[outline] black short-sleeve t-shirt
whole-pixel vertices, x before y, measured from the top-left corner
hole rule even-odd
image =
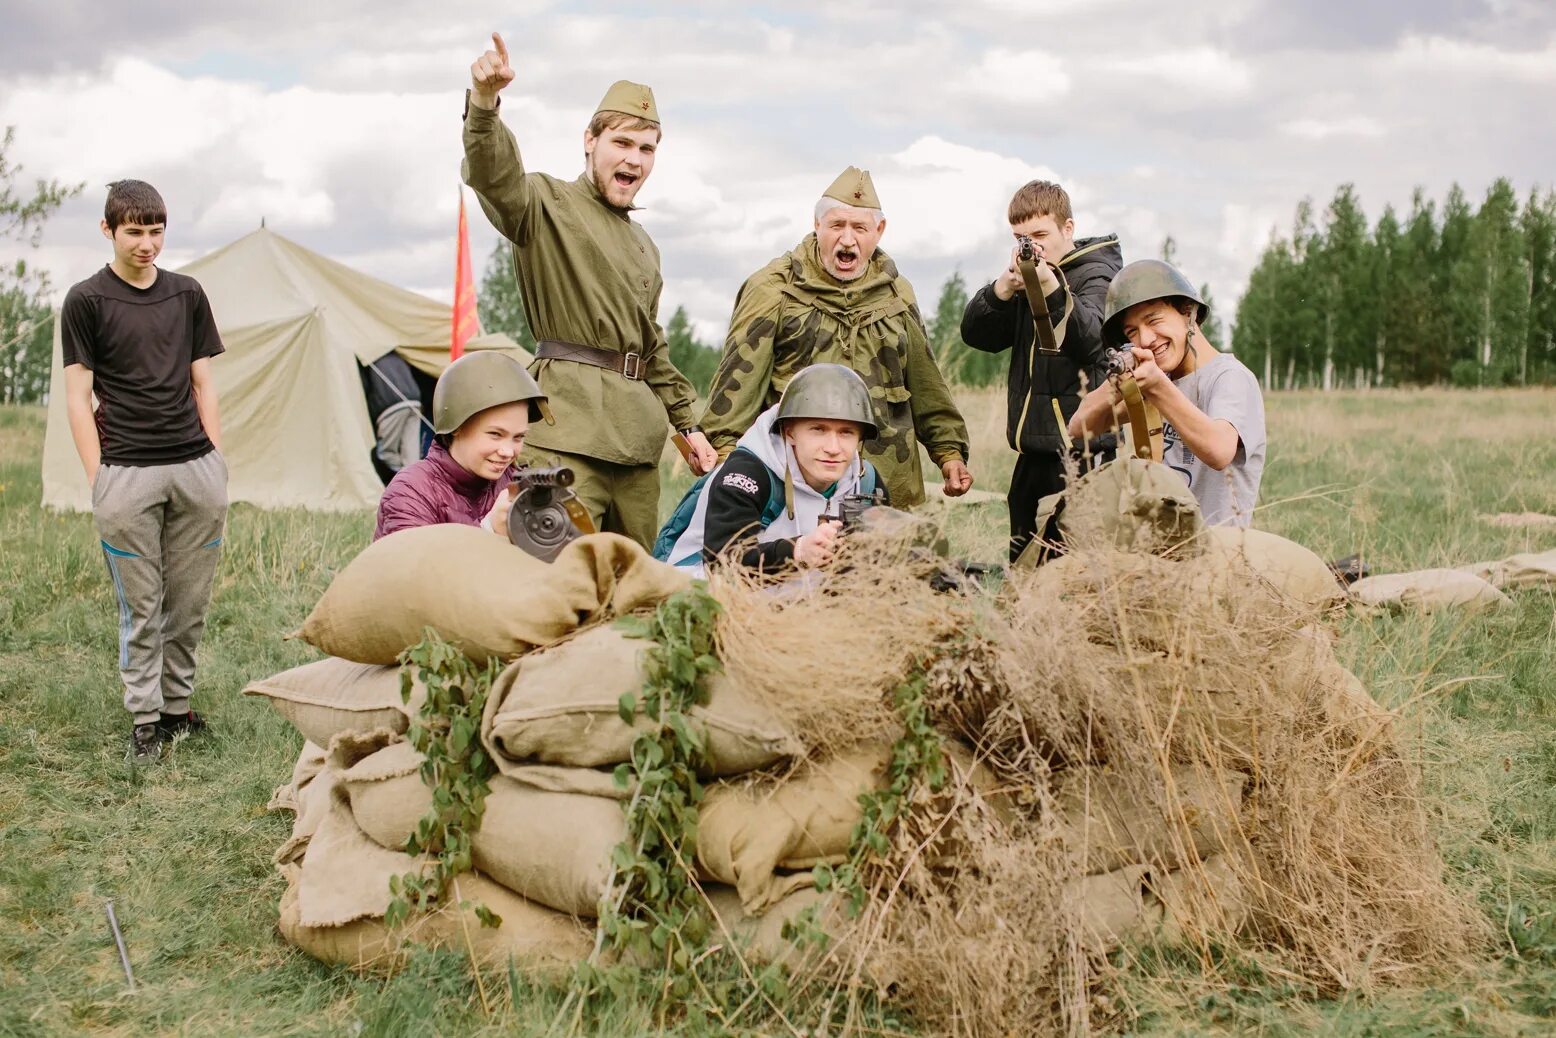
[[[200,284],[192,277],[160,270],[155,282],[145,290],[131,286],[106,266],[95,275],[73,286],[66,295],[60,316],[63,364],[80,364],[93,371],[93,389],[98,401],[96,417],[104,464],[136,466],[174,464],[202,456],[213,448],[202,426],[194,400],[190,368],[192,362],[224,352],[210,307]]]

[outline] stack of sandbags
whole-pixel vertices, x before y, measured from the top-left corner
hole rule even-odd
[[[382,845],[364,831],[351,804],[352,774],[381,750],[405,745],[396,734],[385,730],[365,736],[347,734],[335,739],[320,780],[329,784],[317,825],[298,858],[279,865],[289,886],[282,900],[279,927],[286,940],[323,961],[365,970],[390,970],[411,944],[462,949],[480,962],[513,964],[541,975],[559,975],[585,956],[592,944],[590,930],[569,915],[530,901],[476,871],[457,876],[447,903],[430,913],[413,917],[403,928],[391,929],[382,922],[391,902],[390,879],[420,872],[425,863],[399,849]],[[479,904],[501,919],[498,927],[483,927],[473,912]]]
[[[452,908],[393,936],[380,923],[389,902],[388,879],[418,867],[403,849],[433,805],[421,772],[424,760],[403,735],[423,698],[416,686],[408,704],[401,701],[399,669],[386,663],[432,626],[475,658],[516,656],[491,688],[482,725],[482,744],[498,767],[473,844],[471,890],[502,892],[491,907],[506,919],[502,934],[482,933],[474,951],[533,960],[545,947],[545,962],[579,953],[548,913],[589,926],[610,890],[613,851],[628,839],[623,801],[633,793],[614,780],[645,720],[628,725],[620,716],[621,696],[642,689],[645,643],[600,620],[659,601],[686,582],[619,537],[584,538],[549,566],[458,527],[407,531],[376,543],[337,577],[304,626],[303,637],[336,656],[252,683],[245,692],[266,699],[307,739],[291,782],[277,791],[271,806],[298,813],[292,835],[275,855],[290,883],[282,929],[290,941],[323,958],[366,968],[388,965],[408,941],[443,943],[469,923]],[[770,908],[786,919],[806,901],[789,895],[813,889],[814,866],[844,860],[863,793],[879,786],[889,746],[876,745],[820,763],[798,764],[803,747],[763,703],[729,680],[713,677],[707,702],[690,714],[705,738],[707,786],[696,847],[700,871],[725,920],[772,953]],[[422,563],[428,553],[445,560],[434,566]],[[460,561],[478,557],[466,574]]]

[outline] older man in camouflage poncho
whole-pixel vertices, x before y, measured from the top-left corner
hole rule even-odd
[[[909,506],[925,501],[925,487],[916,441],[922,442],[944,477],[944,493],[956,497],[971,487],[966,426],[934,361],[912,288],[888,256],[876,248],[885,225],[870,176],[852,166],[831,185],[816,208],[815,233],[747,279],[737,296],[728,337],[701,425],[721,457],[728,454],[759,413],[778,401],[793,374],[816,363],[840,363],[858,372],[870,387],[880,433],[861,452],[878,467],[894,505]]]

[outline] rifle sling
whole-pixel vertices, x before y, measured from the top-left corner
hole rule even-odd
[[[1120,390],[1123,396],[1131,427],[1131,448],[1135,457],[1156,462],[1163,461],[1163,427],[1159,412],[1155,405],[1145,400],[1134,377],[1126,375],[1119,380]]]
[[[1053,354],[1060,352],[1059,345],[1056,341],[1047,304],[1039,282],[1035,260],[1018,256],[1018,269],[1021,275],[1025,292],[1033,317],[1036,334],[1036,339],[1039,352]]]

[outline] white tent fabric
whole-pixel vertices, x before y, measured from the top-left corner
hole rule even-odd
[[[451,307],[370,277],[262,228],[186,266],[182,271],[200,281],[208,297],[227,352],[212,361],[219,395],[230,499],[269,508],[294,507],[335,511],[375,509],[382,487],[369,458],[374,439],[357,367],[395,350],[416,368],[435,376],[448,364]],[[56,508],[88,511],[91,498],[70,434],[66,415],[58,320],[43,464],[43,505]],[[528,364],[531,356],[500,333],[473,338],[467,349],[502,348]]]

